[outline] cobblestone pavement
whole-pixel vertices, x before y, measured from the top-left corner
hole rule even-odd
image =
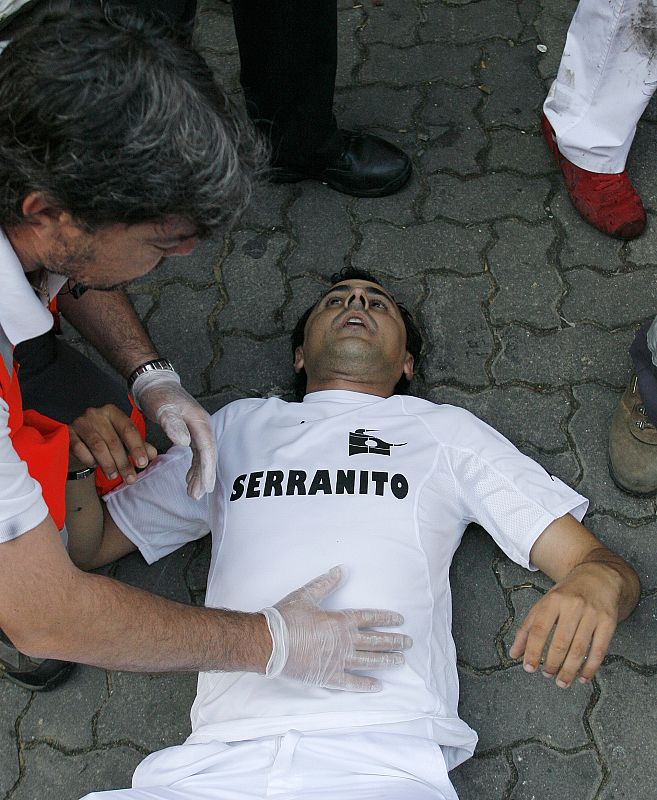
[[[321,276],[349,263],[373,270],[417,313],[432,345],[424,366],[422,392],[430,399],[464,405],[498,428],[522,449],[591,498],[588,526],[636,565],[645,593],[636,614],[620,627],[597,681],[563,691],[540,675],[528,676],[506,656],[514,628],[548,583],[540,574],[529,574],[509,562],[480,529],[468,532],[453,565],[455,632],[460,659],[463,717],[481,734],[476,757],[452,774],[462,800],[654,799],[657,783],[657,577],[655,503],[623,495],[611,482],[606,467],[606,438],[610,417],[629,374],[628,349],[636,324],[655,312],[657,180],[654,155],[655,107],[649,108],[639,128],[629,168],[648,207],[648,233],[629,245],[603,237],[580,221],[572,209],[539,134],[538,110],[557,66],[574,2],[540,0],[340,0],[340,61],[335,108],[342,125],[373,130],[402,145],[413,157],[416,172],[408,188],[382,200],[353,199],[313,183],[261,187],[247,217],[226,241],[204,242],[190,259],[173,259],[133,289],[135,302],[159,348],[180,367],[185,384],[214,410],[233,398],[289,391],[288,331],[323,285]],[[4,800],[72,800],[91,790],[129,785],[132,770],[146,753],[184,739],[195,686],[194,676],[134,675],[79,668],[70,683],[47,695],[33,695],[0,680],[0,797]],[[185,601],[201,602],[208,559],[207,540],[147,569],[138,557],[129,557],[110,569],[115,577]],[[219,0],[206,0],[198,19],[198,34],[207,58],[225,83],[237,91],[239,66],[229,7]]]

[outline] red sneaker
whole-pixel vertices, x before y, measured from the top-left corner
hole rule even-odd
[[[542,119],[542,128],[548,147],[561,171],[570,198],[574,206],[584,219],[604,233],[622,239],[632,239],[638,237],[644,230],[646,223],[646,215],[641,199],[629,180],[626,170],[616,174],[594,173],[578,167],[563,156],[558,148],[554,131],[544,113]]]

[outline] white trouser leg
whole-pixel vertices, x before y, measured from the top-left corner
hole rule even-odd
[[[552,86],[544,106],[545,113],[556,133],[559,150],[567,159],[586,170],[602,173],[623,172],[639,119],[657,86],[657,0],[581,0],[571,23],[557,77]]]

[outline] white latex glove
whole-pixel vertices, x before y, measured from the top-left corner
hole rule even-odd
[[[260,611],[266,616],[273,643],[272,653],[266,671],[266,676],[272,678],[282,675],[308,685],[361,692],[376,692],[382,689],[381,681],[372,677],[353,674],[353,670],[385,669],[402,666],[405,662],[403,654],[397,651],[412,647],[412,638],[400,633],[386,633],[369,629],[375,626],[397,626],[403,624],[403,617],[396,612],[376,609],[348,609],[333,611],[321,609],[320,602],[337,588],[342,579],[341,567],[335,567],[285,597],[273,607]]]
[[[203,495],[212,491],[215,483],[217,454],[210,416],[196,400],[182,387],[179,375],[175,372],[168,370],[159,370],[144,373],[138,376],[131,388],[131,393],[138,407],[150,419],[158,423],[172,442],[179,445],[192,447],[192,463],[186,477],[188,496],[199,500]]]

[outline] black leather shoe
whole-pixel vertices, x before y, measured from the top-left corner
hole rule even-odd
[[[48,691],[63,682],[73,670],[75,663],[50,659],[36,659],[29,657],[15,649],[7,637],[0,630],[0,675],[20,686],[31,691]]]
[[[400,189],[409,179],[412,169],[410,158],[401,149],[377,136],[341,130],[343,145],[342,153],[329,163],[313,164],[306,166],[274,165],[269,174],[269,179],[276,183],[287,183],[296,182],[306,179],[314,179],[325,183],[335,190],[358,197],[379,197],[391,194]]]

